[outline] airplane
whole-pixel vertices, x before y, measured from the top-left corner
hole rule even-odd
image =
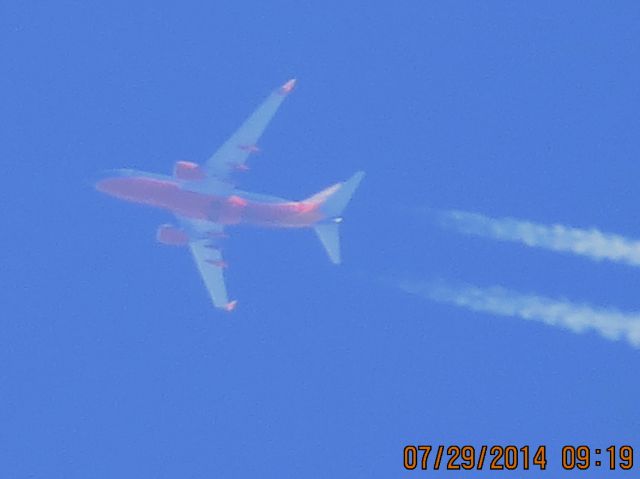
[[[238,300],[229,301],[223,274],[228,265],[223,259],[222,246],[227,237],[225,227],[239,225],[282,228],[313,228],[332,263],[337,264],[341,262],[339,235],[339,226],[342,221],[342,214],[363,177],[365,172],[358,171],[346,181],[337,183],[301,201],[288,200],[273,196],[242,191],[236,188],[236,175],[247,170],[246,160],[259,150],[257,142],[284,99],[294,88],[296,80],[291,79],[271,93],[230,138],[202,165],[188,161],[176,161],[172,175],[150,173],[129,169],[114,170],[114,174],[97,182],[95,186],[97,190],[119,199],[160,208],[175,214],[179,225],[163,224],[157,229],[156,238],[162,244],[189,247],[214,306],[225,311],[233,311]]]

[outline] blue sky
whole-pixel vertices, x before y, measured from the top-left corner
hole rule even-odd
[[[639,238],[638,207],[640,6],[635,2],[321,2],[29,2],[5,1],[0,6],[3,109],[0,139],[4,170],[0,340],[0,468],[7,477],[408,477],[426,473],[402,471],[402,448],[407,444],[548,444],[551,478],[560,475],[560,445],[581,442],[597,447],[626,443],[640,447],[637,372],[640,352],[627,344],[529,321],[467,310],[413,296],[378,278],[420,281],[440,280],[490,286],[631,312],[640,310],[637,267],[463,235],[438,227],[429,211],[455,209],[546,224],[558,223]],[[300,199],[363,168],[368,173],[347,212],[343,233],[343,267],[333,268],[311,232],[236,230],[227,250],[229,289],[241,301],[233,317],[214,311],[187,252],[155,244],[155,230],[170,215],[116,201],[95,192],[90,184],[102,170],[121,166],[168,173],[176,160],[204,161],[273,88],[294,75],[300,82],[269,128],[242,188]]]

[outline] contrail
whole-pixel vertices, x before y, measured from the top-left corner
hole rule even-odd
[[[596,229],[581,229],[560,225],[546,225],[510,218],[494,218],[475,213],[453,210],[440,213],[439,218],[445,227],[451,227],[462,233],[500,240],[518,242],[533,247],[538,247],[554,251],[567,252],[588,257],[594,260],[607,260],[636,266],[640,266],[640,241],[631,239],[620,235],[604,233]]]
[[[635,347],[640,347],[640,313],[625,313],[612,308],[595,308],[586,304],[579,304],[531,294],[523,294],[500,287],[481,288],[471,285],[452,286],[439,282],[426,282],[402,281],[396,284],[404,291],[439,302],[456,305],[474,311],[490,313],[497,315],[539,321],[580,333],[590,330],[595,331],[605,338],[611,340],[625,339]]]

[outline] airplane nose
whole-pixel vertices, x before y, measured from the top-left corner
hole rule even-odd
[[[106,179],[102,179],[95,183],[95,187],[98,191],[109,194],[113,194],[115,190],[114,179],[110,178]]]
[[[92,179],[93,186],[99,191],[106,193],[111,193],[128,183],[124,180],[133,176],[132,174],[133,170],[123,169],[107,169],[109,170],[104,170],[93,178]]]
[[[127,178],[107,178],[99,181],[95,184],[96,191],[97,190],[108,195],[122,198],[130,196],[134,191],[132,182]]]

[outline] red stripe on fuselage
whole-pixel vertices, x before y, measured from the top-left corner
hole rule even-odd
[[[96,185],[97,189],[110,195],[121,199],[167,209],[184,216],[200,219],[207,219],[207,212],[211,206],[212,199],[199,193],[182,190],[177,183],[152,178],[134,177],[117,177],[103,180]]]
[[[190,218],[210,220],[222,224],[249,224],[272,227],[304,227],[309,226],[323,219],[323,215],[319,208],[320,204],[313,202],[296,202],[266,203],[253,201],[236,196],[225,196],[209,195],[182,189],[179,184],[168,180],[140,177],[119,177],[102,180],[95,187],[100,191],[124,200],[159,207]]]

